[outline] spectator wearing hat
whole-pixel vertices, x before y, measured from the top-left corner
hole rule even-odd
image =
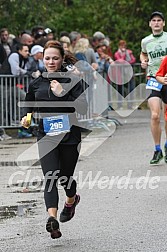
[[[93,48],[96,49],[96,47],[100,44],[98,43],[102,43],[105,38],[105,36],[102,32],[98,31],[93,34],[92,42],[91,43]]]
[[[31,56],[29,56],[28,63],[27,62],[27,67],[29,74],[31,74],[33,78],[36,78],[40,76],[41,72],[45,71],[44,70],[43,57],[43,47],[39,45],[34,45],[31,49]]]
[[[45,35],[47,40],[54,40],[55,38],[54,37],[54,33],[50,28],[46,28],[44,31],[46,35]]]
[[[64,36],[70,37],[69,36],[69,32],[65,31],[61,31],[59,36],[60,38]]]
[[[45,44],[47,40],[45,34],[46,36],[45,32],[40,31],[38,32],[34,35],[34,45],[40,45],[43,43],[41,41],[45,40]]]
[[[37,35],[35,34],[41,33],[39,34],[44,34],[44,27],[40,25],[36,25],[38,26],[33,27],[31,31],[31,33],[33,38]]]

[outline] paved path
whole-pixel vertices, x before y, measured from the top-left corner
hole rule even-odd
[[[150,166],[149,161],[153,154],[153,143],[149,127],[149,111],[145,110],[137,111],[127,118],[121,118],[112,111],[111,116],[119,119],[123,125],[117,127],[117,131],[111,124],[111,130],[115,133],[107,139],[101,131],[90,139],[85,139],[85,143],[83,153],[80,157],[75,175],[78,182],[78,190],[81,195],[81,202],[77,208],[76,216],[69,223],[61,224],[61,229],[63,236],[58,240],[51,240],[48,233],[45,230],[45,224],[47,217],[43,200],[42,175],[38,162],[31,167],[24,165],[20,167],[11,162],[21,153],[35,142],[35,140],[30,140],[22,141],[22,144],[17,144],[19,140],[12,140],[9,142],[0,142],[1,160],[1,174],[0,178],[1,204],[4,208],[1,207],[0,218],[0,251],[5,252],[29,252],[33,251],[40,252],[66,251],[71,252],[127,252],[150,252],[167,251],[167,244],[166,240],[167,228],[166,222],[167,216],[167,202],[166,198],[167,182],[167,165],[163,160],[159,166]],[[60,211],[63,205],[64,193],[60,187]],[[95,148],[100,141],[99,147],[91,154],[90,148]],[[17,175],[10,180],[14,183],[10,186],[8,184],[9,180],[13,174]],[[163,130],[162,139],[164,144],[165,136]],[[96,144],[90,147],[90,143],[96,141]],[[37,184],[35,184],[34,176],[37,176]],[[18,183],[18,180],[22,180],[26,183]]]

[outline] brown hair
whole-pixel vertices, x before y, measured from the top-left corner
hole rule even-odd
[[[8,32],[8,29],[6,28],[1,28],[0,30],[0,34],[1,34],[6,31]]]
[[[43,54],[45,51],[45,50],[49,48],[53,48],[58,49],[62,57],[64,57],[64,50],[60,42],[55,40],[50,40],[48,41],[47,41],[44,47],[44,49]]]
[[[49,41],[45,43],[47,44],[45,44],[43,53],[44,55],[45,50],[48,48],[54,48],[58,49],[63,59],[64,56],[64,62],[66,62],[68,64],[74,64],[78,61],[77,60],[74,56],[73,54],[68,51],[65,51],[62,44],[59,41],[55,40],[49,40]]]
[[[118,45],[121,46],[126,46],[126,41],[124,40],[120,40]]]

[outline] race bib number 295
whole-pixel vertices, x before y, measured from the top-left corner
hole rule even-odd
[[[58,116],[44,117],[43,120],[44,131],[46,134],[51,136],[69,132],[70,130],[70,126],[69,119],[68,115],[60,115]]]

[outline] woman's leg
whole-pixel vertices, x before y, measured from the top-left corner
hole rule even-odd
[[[60,172],[59,161],[59,152],[58,147],[54,148],[52,147],[54,143],[47,141],[45,138],[45,142],[42,138],[38,144],[40,160],[41,165],[42,169],[45,179],[45,183],[44,196],[46,208],[50,216],[52,216],[57,217],[58,201],[59,199],[57,185],[57,181],[59,177]],[[46,150],[50,151],[46,155],[46,152],[45,154]]]
[[[76,194],[76,182],[73,178],[74,171],[79,157],[78,145],[70,145],[60,144],[59,148],[60,152],[60,184],[63,186],[66,193],[67,198],[66,199],[66,203],[70,203],[69,204],[74,202],[74,198]]]
[[[48,141],[47,136],[46,138],[39,141],[38,144],[40,160],[42,168],[43,173],[45,177],[45,184],[44,195],[45,203],[49,216],[49,217],[46,224],[46,229],[50,234],[52,239],[60,238],[62,235],[59,228],[59,224],[57,220],[58,199],[59,199],[58,195],[57,182],[59,175],[60,172],[59,167],[59,152],[58,147],[55,147],[55,143],[53,142]]]
[[[66,222],[72,219],[75,213],[75,208],[79,202],[80,201],[80,197],[76,192],[76,182],[73,178],[73,174],[76,166],[79,154],[78,150],[77,145],[65,145],[60,147],[60,164],[61,168],[60,177],[60,182],[62,186],[63,186],[66,193],[66,199],[63,210],[60,214],[60,221],[62,222]]]

